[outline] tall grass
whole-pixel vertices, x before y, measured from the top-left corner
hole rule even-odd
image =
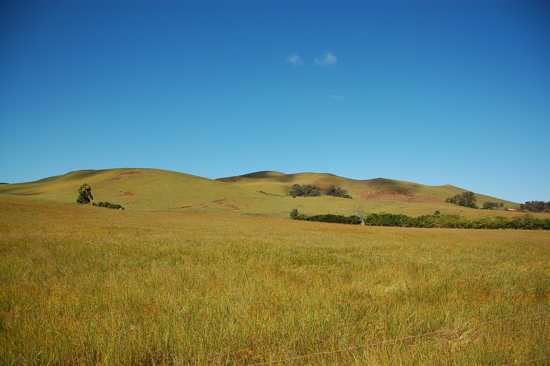
[[[533,231],[490,231],[364,227],[248,217],[160,212],[115,211],[73,204],[0,198],[0,364],[33,365],[243,365],[289,359],[275,364],[308,365],[475,365],[497,365],[550,357],[549,312],[550,300],[550,233]]]

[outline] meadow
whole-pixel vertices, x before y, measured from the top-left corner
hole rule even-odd
[[[161,211],[118,211],[72,203],[1,197],[0,206],[0,365],[481,365],[548,364],[550,360],[550,235],[549,231],[432,229],[356,226],[260,217]]]

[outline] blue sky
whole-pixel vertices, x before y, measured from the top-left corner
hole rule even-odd
[[[353,179],[388,178],[430,185],[449,184],[510,201],[550,200],[550,4],[545,1],[428,1],[356,1],[246,0],[192,1],[52,0],[48,1],[0,0],[0,182],[14,183],[32,181],[77,170],[131,167],[165,169],[211,178],[243,174],[263,170],[330,173]]]

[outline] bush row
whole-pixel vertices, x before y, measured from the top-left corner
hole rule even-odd
[[[118,204],[114,204],[107,202],[101,202],[95,203],[96,202],[92,203],[93,206],[102,207],[112,209],[118,209],[125,210],[123,209],[125,208]]]
[[[550,230],[550,219],[546,218],[542,219],[527,215],[510,219],[502,216],[497,216],[490,218],[473,219],[473,220],[457,215],[427,215],[416,217],[412,217],[401,214],[396,214],[383,213],[379,214],[370,214],[364,220],[365,225],[382,226],[416,227],[421,228],[454,228],[477,229],[517,229],[540,230]]]
[[[330,214],[309,216],[303,214],[299,214],[291,218],[297,220],[312,221],[332,223],[350,224],[355,225],[361,224],[361,219],[357,216],[353,215],[349,216],[337,215]]]
[[[540,219],[528,214],[520,217],[514,217],[511,219],[505,217],[499,216],[471,220],[459,215],[425,215],[417,217],[412,217],[401,214],[382,213],[376,214],[370,214],[362,219],[356,215],[347,216],[327,214],[310,216],[298,213],[295,208],[291,213],[291,218],[297,220],[325,222],[357,225],[363,223],[370,226],[384,226],[405,227],[428,228],[452,228],[475,229],[514,229],[537,230],[550,230],[550,218]]]

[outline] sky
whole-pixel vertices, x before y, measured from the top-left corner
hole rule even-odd
[[[262,171],[330,173],[352,179],[386,178],[429,185],[449,184],[481,194],[520,203],[535,200],[550,201],[550,3],[546,1],[436,0],[315,0],[155,0],[0,0],[0,182],[12,183],[27,182],[84,169],[135,168],[165,169],[213,179]]]

